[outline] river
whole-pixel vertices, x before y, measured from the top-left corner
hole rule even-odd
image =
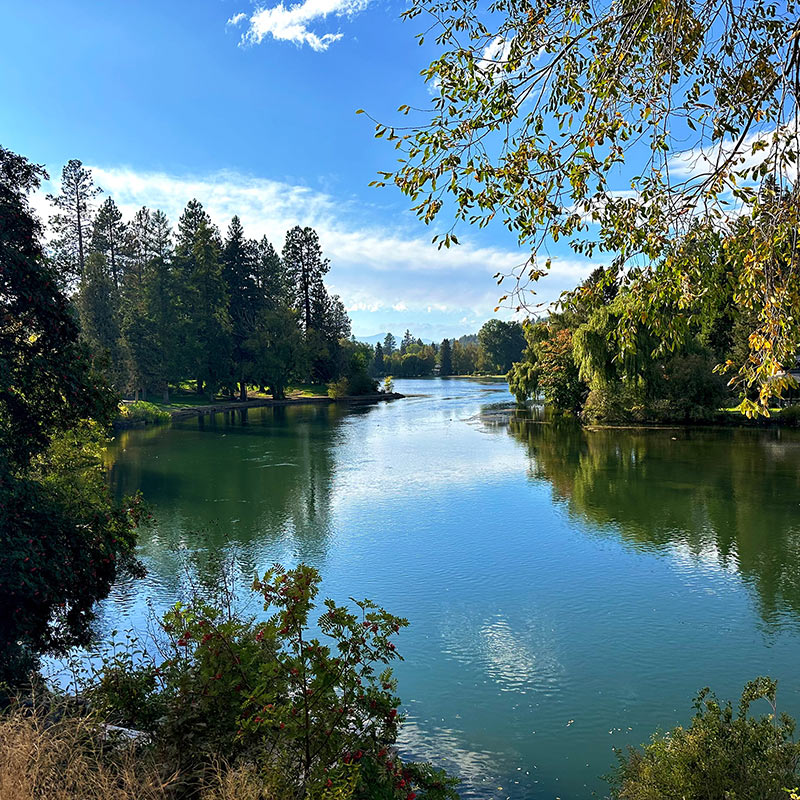
[[[644,742],[654,729],[689,722],[692,696],[705,685],[734,700],[746,680],[764,673],[779,679],[779,707],[800,717],[800,436],[790,432],[746,429],[582,431],[570,425],[547,425],[499,413],[513,404],[505,384],[455,379],[396,380],[407,399],[367,406],[297,406],[259,409],[181,421],[170,427],[123,431],[111,447],[113,488],[119,495],[140,489],[153,509],[157,525],[141,534],[141,555],[149,573],[144,580],[120,583],[101,609],[100,624],[104,629],[144,629],[150,610],[161,611],[195,583],[217,585],[225,572],[248,579],[274,562],[314,564],[323,574],[322,594],[343,602],[348,596],[369,597],[412,623],[399,637],[399,692],[409,716],[401,744],[406,753],[447,766],[462,777],[464,797],[528,800],[605,796],[603,776],[615,763],[613,748]]]

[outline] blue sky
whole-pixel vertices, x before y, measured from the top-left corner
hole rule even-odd
[[[393,121],[400,103],[424,106],[431,100],[419,73],[434,52],[415,43],[416,25],[398,19],[406,4],[400,0],[313,0],[255,5],[245,0],[109,0],[105,2],[0,0],[0,143],[46,166],[54,177],[70,157],[92,167],[98,184],[129,214],[143,204],[164,209],[174,223],[188,200],[197,196],[222,228],[238,212],[250,236],[268,235],[280,249],[286,228],[297,223],[315,226],[332,267],[328,281],[346,302],[357,336],[410,328],[417,335],[436,339],[475,331],[491,315],[501,293],[491,276],[525,261],[513,236],[503,229],[459,230],[460,247],[440,252],[430,242],[433,233],[408,212],[409,202],[395,190],[368,188],[378,169],[391,169],[396,155],[390,145],[372,138],[372,124],[354,111],[363,107],[380,120]],[[553,274],[539,289],[537,301],[550,300],[588,274],[592,266],[557,248]],[[47,211],[42,197],[36,207]]]

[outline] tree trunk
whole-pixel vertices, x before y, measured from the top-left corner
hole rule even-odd
[[[202,395],[203,391],[204,381],[200,378],[199,377],[196,381],[196,391],[198,395]]]
[[[164,404],[168,404],[170,400],[169,399],[170,395],[169,390],[169,384],[165,384],[163,391],[163,402]]]
[[[246,381],[242,380],[239,384],[240,388],[240,401],[247,401],[248,397]]]

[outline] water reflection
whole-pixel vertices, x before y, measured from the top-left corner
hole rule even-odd
[[[122,431],[109,452],[112,485],[119,496],[139,490],[156,510],[156,526],[141,533],[139,550],[148,570],[147,582],[165,597],[178,597],[186,588],[187,578],[212,588],[218,586],[231,566],[244,577],[272,562],[264,553],[279,551],[288,560],[304,560],[318,565],[325,563],[330,533],[331,488],[335,469],[333,454],[344,412],[334,405],[262,408],[188,419],[175,424],[171,429]],[[122,602],[127,589],[121,584],[115,598]]]
[[[509,422],[510,433],[525,446],[530,459],[529,474],[533,480],[546,480],[552,487],[554,499],[566,506],[570,515],[590,523],[590,529],[600,535],[616,535],[634,549],[665,551],[679,558],[689,557],[714,569],[734,570],[755,590],[760,615],[767,624],[797,623],[800,612],[800,572],[797,567],[800,550],[800,437],[794,432],[773,430],[721,429],[586,430],[570,423],[546,424],[518,414]]]

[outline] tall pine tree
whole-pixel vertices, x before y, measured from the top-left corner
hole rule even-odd
[[[91,232],[94,213],[92,201],[103,190],[94,185],[90,170],[84,168],[80,160],[72,159],[62,168],[61,189],[58,195],[48,194],[47,198],[55,207],[56,213],[49,218],[50,225],[55,235],[52,244],[54,259],[62,284],[68,288],[75,285],[83,275]]]

